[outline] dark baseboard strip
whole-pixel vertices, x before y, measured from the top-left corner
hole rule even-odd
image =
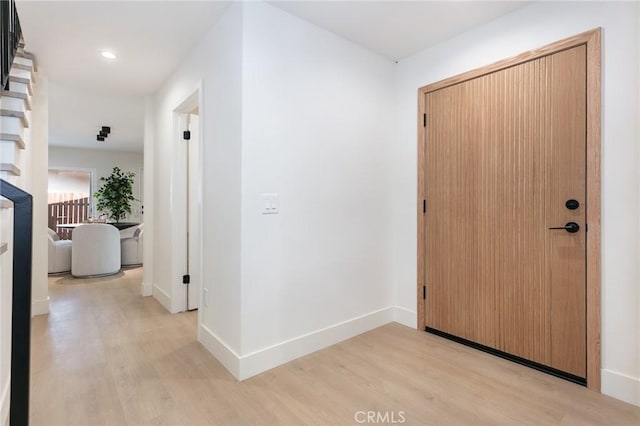
[[[583,386],[587,385],[586,379],[566,372],[513,355],[484,345],[449,334],[426,326],[424,331],[456,342],[491,354],[511,361],[563,379]]]

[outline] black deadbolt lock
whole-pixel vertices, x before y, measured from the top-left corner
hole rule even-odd
[[[574,210],[578,208],[580,205],[580,204],[577,200],[573,199],[568,199],[565,204],[566,208],[570,210]]]

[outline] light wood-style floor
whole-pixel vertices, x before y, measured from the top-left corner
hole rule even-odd
[[[153,299],[139,296],[141,269],[132,269],[114,277],[89,280],[75,280],[70,277],[49,278],[51,314],[33,319],[31,424],[36,425],[329,425],[357,425],[372,410],[378,424],[428,424],[439,425],[515,424],[640,425],[640,409],[567,382],[431,335],[396,324],[387,325],[239,383],[196,341],[196,313],[170,315]]]

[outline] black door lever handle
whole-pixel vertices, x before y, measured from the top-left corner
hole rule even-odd
[[[580,226],[577,223],[573,222],[569,222],[562,227],[552,227],[547,229],[554,230],[564,230],[568,232],[569,233],[576,233],[580,230]]]

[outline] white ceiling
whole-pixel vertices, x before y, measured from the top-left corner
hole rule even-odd
[[[144,98],[140,96],[128,96],[113,94],[100,94],[70,86],[49,82],[49,144],[55,146],[94,149],[143,152],[144,127]],[[97,141],[96,137],[102,126],[111,126],[111,132],[104,142]]]
[[[490,21],[531,3],[527,1],[396,1],[269,1],[269,3],[378,53],[392,60],[397,60],[411,55],[479,25]]]
[[[61,146],[138,151],[143,149],[144,96],[157,90],[193,47],[216,22],[231,2],[214,0],[194,1],[42,1],[18,0],[18,10],[24,34],[26,50],[35,54],[42,73],[50,78],[50,145]],[[519,1],[366,1],[268,1],[273,5],[393,60],[400,59],[530,3]],[[95,137],[100,125],[111,125],[112,133],[105,143],[96,142]],[[117,52],[118,58],[113,61],[104,60],[99,54],[104,48]]]
[[[17,6],[25,39],[26,50],[35,54],[41,73],[47,75],[50,82],[49,101],[50,107],[49,144],[55,146],[142,152],[143,148],[144,108],[144,96],[155,91],[223,13],[229,2],[217,1],[187,2],[183,1],[39,1],[18,0]],[[112,132],[104,143],[96,141],[96,135],[103,124],[111,126]],[[117,52],[118,58],[112,61],[103,59],[100,53],[104,48]]]
[[[230,2],[208,1],[191,2],[187,1],[18,1],[17,6],[24,35],[26,49],[36,55],[38,63],[51,80],[57,83],[89,90],[93,92],[142,96],[154,92],[222,14]],[[99,53],[103,48],[117,52],[118,58],[112,61],[103,59]]]

